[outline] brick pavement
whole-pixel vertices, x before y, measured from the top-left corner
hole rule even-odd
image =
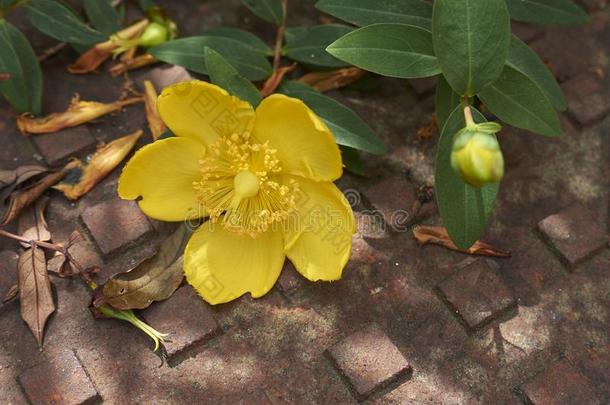
[[[417,247],[410,233],[362,226],[354,239],[353,254],[341,282],[310,284],[287,264],[277,286],[263,299],[244,298],[213,308],[199,300],[188,285],[181,288],[169,301],[155,304],[141,314],[154,326],[173,335],[166,348],[167,362],[150,351],[146,336],[118,321],[95,321],[87,311],[91,293],[75,280],[52,278],[58,309],[47,326],[44,352],[40,352],[20,316],[17,302],[0,304],[0,403],[134,403],[349,404],[361,401],[378,404],[604,404],[610,399],[608,321],[610,252],[608,248],[610,125],[608,90],[610,35],[607,0],[583,0],[593,18],[585,27],[540,29],[516,24],[518,34],[538,49],[560,80],[568,99],[569,111],[561,117],[567,134],[554,141],[510,128],[500,138],[506,156],[507,174],[485,241],[514,253],[509,259],[475,259],[434,246]],[[383,138],[391,152],[385,157],[366,157],[368,178],[346,175],[338,184],[360,195],[355,214],[366,224],[391,224],[393,210],[410,212],[416,188],[432,184],[435,140],[416,142],[417,128],[429,122],[433,107],[428,83],[414,83],[412,92],[382,79],[376,92],[343,91],[336,95],[360,113]],[[152,253],[169,229],[138,214],[137,209],[116,199],[117,171],[83,199],[72,204],[54,191],[47,215],[55,239],[64,241],[76,227],[89,239],[77,252],[87,263],[102,265],[101,279],[130,266]],[[145,124],[143,110],[137,105],[73,132],[33,140],[22,137],[11,123],[15,115],[0,101],[0,166],[4,169],[39,162],[59,164],[73,154],[82,157],[97,141],[117,138]],[[45,62],[45,111],[53,111],[68,103],[75,91],[87,98],[112,101],[120,92],[122,80],[99,73],[95,79],[68,75],[64,68],[75,56],[68,49]],[[254,29],[271,41],[274,30],[250,16],[237,0],[192,2],[192,8],[163,1],[188,36],[221,23]],[[161,85],[189,77],[181,68],[159,66],[131,75],[136,83],[147,77]],[[15,282],[4,268],[13,266],[17,244],[0,240],[0,294]],[[311,22],[314,14],[304,1],[291,3],[296,21]],[[440,223],[434,206],[426,208],[425,223]],[[38,49],[54,43],[33,33]],[[117,226],[127,223],[124,233],[116,234]],[[399,185],[402,193],[384,195]]]

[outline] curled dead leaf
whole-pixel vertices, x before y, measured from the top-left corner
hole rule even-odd
[[[58,172],[50,172],[41,177],[28,186],[14,190],[10,195],[9,203],[3,219],[0,226],[4,226],[19,216],[21,211],[37,200],[46,190],[60,181],[65,176],[65,172],[60,171]]]
[[[18,262],[18,273],[21,316],[28,326],[34,335],[40,347],[42,347],[45,325],[48,318],[55,310],[55,305],[53,300],[50,281],[48,275],[45,254],[42,249],[34,245],[33,247],[25,250],[21,253]]]
[[[142,262],[132,270],[113,276],[103,287],[103,298],[97,301],[98,305],[105,303],[117,309],[142,309],[148,307],[152,302],[164,300],[170,297],[181,284],[183,277],[183,252],[192,232],[186,225],[182,225],[169,237],[163,242],[157,254]]]
[[[17,284],[13,285],[9,288],[4,296],[1,301],[3,304],[8,302],[16,298],[19,293],[19,287]]]
[[[452,242],[445,228],[443,227],[419,225],[413,229],[413,234],[418,244],[422,245],[429,244],[434,244],[442,246],[452,250],[473,255],[477,255],[495,257],[509,257],[512,253],[495,248],[490,245],[480,241],[477,242],[467,250],[461,250]]]
[[[142,129],[115,140],[97,150],[89,160],[85,163],[78,159],[74,159],[64,167],[64,172],[69,173],[68,180],[54,186],[53,188],[61,191],[68,199],[75,200],[83,196],[120,164],[133,148],[143,133]]]
[[[157,99],[158,97],[156,89],[151,81],[146,80],[144,83],[145,91],[145,99],[146,115],[148,124],[152,135],[153,141],[156,141],[161,135],[167,131],[167,128],[160,116],[157,109]]]
[[[108,59],[119,46],[117,43],[117,38],[125,40],[130,40],[138,37],[144,30],[149,23],[149,21],[144,19],[122,30],[111,36],[109,40],[97,44],[81,55],[73,64],[68,67],[68,72],[75,74],[83,74],[91,72],[98,68],[104,61]]]
[[[20,115],[17,119],[17,126],[23,135],[32,134],[41,134],[57,132],[62,129],[76,126],[85,123],[112,112],[119,110],[125,106],[143,101],[143,97],[136,97],[111,103],[104,103],[88,101],[81,101],[77,94],[72,100],[71,104],[65,112],[57,113],[53,113],[44,117],[36,118],[28,113]]]
[[[33,204],[23,210],[18,219],[18,232],[20,235],[28,240],[35,241],[47,241],[51,240],[51,234],[44,216],[44,212],[49,204],[49,197],[42,196]],[[24,248],[29,248],[31,244],[21,243]]]
[[[143,54],[133,58],[129,60],[122,60],[120,63],[116,64],[109,69],[110,74],[113,76],[117,76],[125,73],[130,70],[134,70],[146,66],[159,62],[160,61],[150,54]]]
[[[306,74],[297,80],[297,81],[310,86],[320,92],[325,92],[341,88],[353,83],[363,77],[367,73],[363,70],[355,67],[348,67],[326,72],[313,72]]]

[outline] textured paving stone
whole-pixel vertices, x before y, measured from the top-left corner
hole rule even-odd
[[[400,174],[379,182],[364,191],[364,194],[373,206],[377,212],[381,214],[385,222],[388,226],[388,230],[399,232],[404,231],[407,223],[411,220],[411,209],[416,198],[416,194],[412,184],[406,181],[405,177]]]
[[[426,95],[433,92],[436,87],[436,78],[424,78],[422,79],[417,79],[409,80],[410,85],[419,97]]]
[[[145,318],[154,328],[163,333],[169,333],[168,342],[164,344],[170,365],[175,365],[181,361],[186,353],[190,349],[203,344],[222,332],[211,310],[190,286],[186,285],[178,289],[170,299],[151,305],[143,314]]]
[[[605,231],[582,204],[578,203],[574,203],[558,213],[550,216],[538,223],[538,228],[554,249],[568,265],[574,266],[586,259],[605,246],[608,242],[608,238]]]
[[[244,397],[237,401],[232,404],[234,405],[273,405],[264,391],[258,390],[250,395]]]
[[[50,134],[38,135],[32,137],[34,143],[42,156],[49,165],[54,166],[64,163],[69,158],[77,155],[84,150],[92,148],[96,142],[95,138],[92,136],[87,126],[82,125],[75,127],[66,129],[59,132]]]
[[[579,75],[571,79],[562,85],[563,90],[567,97],[569,110],[579,123],[584,126],[590,125],[596,122],[605,116],[610,112],[610,104],[608,101],[610,98],[610,82],[606,79],[601,78],[598,74],[591,72]]]
[[[58,355],[39,364],[23,372],[18,379],[29,401],[34,405],[52,404],[79,405],[99,400],[99,396],[96,390],[80,362],[72,351],[66,350]]]
[[[114,199],[96,205],[87,209],[81,216],[84,223],[94,239],[103,254],[107,255],[121,249],[154,231],[146,216],[140,210],[135,202]]]
[[[152,81],[159,94],[163,88],[173,84],[185,81],[192,80],[193,78],[188,72],[187,70],[182,67],[173,65],[165,65],[153,69],[146,73],[146,79]]]
[[[375,392],[393,383],[406,377],[412,371],[409,363],[395,345],[379,327],[374,324],[363,330],[352,334],[328,349],[327,353],[336,367],[351,387],[359,400],[365,399]]]
[[[533,405],[578,405],[583,404],[592,405],[601,404],[594,391],[587,379],[566,360],[562,359],[553,364],[520,387],[521,391],[526,399]]]
[[[504,314],[516,306],[516,301],[511,292],[505,284],[483,259],[479,259],[457,270],[454,274],[440,283],[437,287],[443,299],[448,303],[450,307],[465,324],[470,331],[475,331],[482,328],[492,320]]]

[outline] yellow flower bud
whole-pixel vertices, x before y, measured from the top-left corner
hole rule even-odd
[[[485,123],[483,124],[470,125],[458,132],[455,138],[451,155],[451,164],[454,170],[460,174],[464,181],[473,186],[480,187],[489,183],[496,183],[500,181],[504,174],[504,159],[498,142],[494,134],[501,128],[498,124],[492,123]]]

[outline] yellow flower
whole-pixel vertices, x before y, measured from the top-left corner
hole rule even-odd
[[[156,103],[162,119],[176,137],[159,140],[140,149],[125,167],[119,182],[119,194],[123,199],[139,200],[140,208],[150,217],[167,221],[180,221],[203,217],[210,219],[197,230],[185,248],[184,269],[188,281],[207,302],[214,304],[228,302],[248,292],[254,297],[263,296],[272,288],[280,274],[285,258],[291,260],[299,272],[311,281],[339,279],[350,254],[352,236],[355,231],[355,222],[351,208],[341,192],[332,182],[342,176],[342,163],[339,149],[328,127],[300,100],[277,94],[265,98],[255,111],[250,104],[231,96],[223,89],[205,82],[191,81],[165,88]]]

